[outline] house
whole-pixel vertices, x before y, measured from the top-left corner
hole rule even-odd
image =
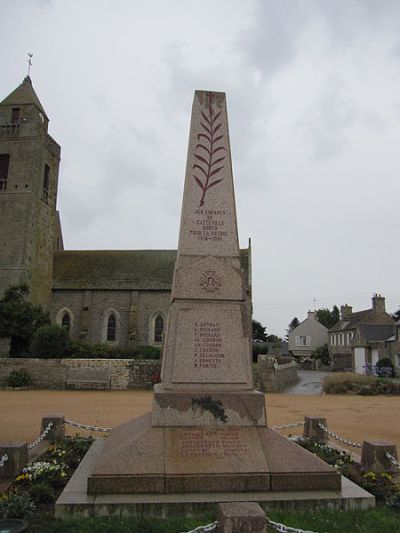
[[[297,358],[305,356],[310,356],[315,349],[327,343],[328,341],[328,329],[317,320],[315,311],[308,311],[308,317],[290,332],[288,337],[289,351],[293,356]]]
[[[341,318],[329,331],[329,352],[333,370],[347,370],[365,374],[366,364],[375,364],[380,359],[388,356],[386,341],[394,332],[394,319],[385,311],[385,298],[379,294],[375,294],[372,299],[372,308],[353,313],[353,307],[346,304],[340,308]]]

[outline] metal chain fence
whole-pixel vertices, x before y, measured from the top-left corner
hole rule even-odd
[[[284,425],[280,425],[272,426],[271,429],[279,431],[279,430],[283,430],[290,429],[302,426],[304,425],[304,421],[300,421],[302,422],[297,422]]]
[[[51,421],[50,421],[47,426],[39,437],[34,441],[30,444],[29,443],[26,448],[31,449],[38,445],[47,435],[53,426],[53,422]]]
[[[8,460],[8,456],[6,452],[1,458],[0,461],[0,468],[4,467],[5,464]]]
[[[65,424],[67,424],[80,429],[85,429],[89,431],[100,432],[107,433],[111,431],[111,428],[98,427],[96,426],[88,425],[75,422],[68,420],[64,420]]]
[[[362,444],[340,436],[328,428],[326,427],[321,423],[318,424],[318,425],[320,429],[321,429],[327,432],[330,437],[331,437],[339,442],[349,445],[355,448],[362,448]]]
[[[400,462],[395,459],[387,450],[385,454],[385,455],[389,460],[392,464],[400,470]]]
[[[309,530],[305,530],[297,528],[293,528],[289,526],[287,526],[281,523],[275,522],[271,520],[267,517],[267,522],[271,527],[274,531],[277,531],[281,533],[317,533]]]

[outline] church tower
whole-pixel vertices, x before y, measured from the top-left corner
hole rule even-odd
[[[61,246],[62,240],[56,208],[58,179],[60,156],[60,147],[48,133],[48,117],[33,88],[31,80],[28,75],[22,83],[0,103],[0,296],[8,286],[24,282],[30,287],[31,300],[47,308],[50,302],[53,268],[53,259],[54,251]]]

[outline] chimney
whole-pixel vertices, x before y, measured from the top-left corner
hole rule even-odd
[[[386,310],[385,309],[385,298],[380,294],[375,294],[372,298],[372,304],[375,314],[384,314]]]
[[[315,319],[316,315],[316,312],[314,311],[308,311],[308,315],[307,318]]]
[[[342,320],[346,319],[348,317],[352,314],[353,310],[352,306],[350,306],[347,304],[340,306],[340,315]]]

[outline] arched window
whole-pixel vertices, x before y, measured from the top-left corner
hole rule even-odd
[[[155,318],[154,325],[154,342],[157,343],[161,343],[163,338],[164,320],[162,316],[158,314]]]
[[[65,312],[62,317],[61,326],[69,332],[70,330],[71,323],[71,319],[69,313]]]
[[[116,339],[116,318],[114,313],[111,313],[108,318],[107,327],[107,341],[115,341]]]

